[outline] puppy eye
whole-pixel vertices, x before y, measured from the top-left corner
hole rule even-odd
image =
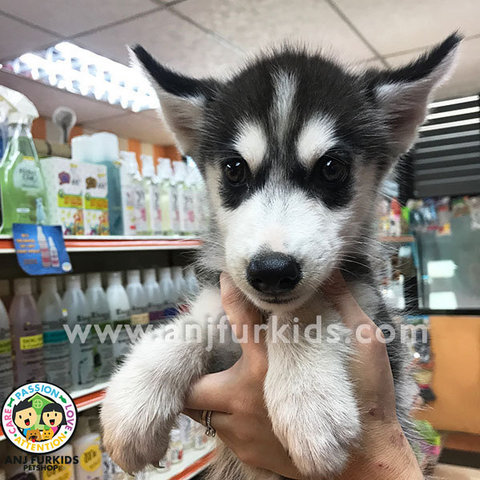
[[[227,161],[224,166],[224,170],[225,176],[229,183],[235,186],[239,186],[244,184],[246,182],[248,174],[248,167],[246,163],[243,159],[235,159]]]
[[[334,156],[326,154],[319,161],[317,165],[319,166],[319,172],[323,180],[329,183],[335,183],[339,184],[344,182],[348,178],[349,168],[347,163],[343,160]]]

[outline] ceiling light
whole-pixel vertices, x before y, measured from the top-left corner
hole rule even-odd
[[[143,76],[135,70],[122,64],[102,56],[69,42],[62,42],[44,51],[26,53],[0,67],[5,70],[43,83],[64,90],[100,101],[104,101],[136,112],[160,107],[154,90]]]

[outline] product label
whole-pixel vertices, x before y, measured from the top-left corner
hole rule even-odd
[[[132,314],[131,319],[131,321],[132,325],[147,325],[149,322],[149,314],[147,313],[140,313],[138,314]]]
[[[137,184],[134,190],[135,198],[135,202],[134,204],[135,214],[136,232],[140,234],[146,234],[148,229],[147,224],[146,199],[145,192],[141,184]]]
[[[40,171],[33,157],[24,156],[21,162],[16,162],[13,173],[13,184],[15,188],[35,192],[42,190],[42,180]]]
[[[105,166],[92,164],[82,164],[84,184],[85,226],[85,235],[108,235],[110,232],[109,227],[108,206],[108,194],[107,171]]]
[[[68,342],[68,338],[65,330],[61,329],[63,330],[59,330],[45,331],[43,334],[43,342],[45,347],[52,345],[52,346],[56,346],[51,344],[59,344],[63,343]]]
[[[55,470],[47,470],[49,469],[43,471],[43,480],[69,480],[73,478],[73,469],[71,465],[59,464],[61,465],[55,464],[56,468]]]
[[[0,355],[11,355],[11,349],[12,347],[10,338],[6,338],[8,339],[4,339],[0,340]]]
[[[39,349],[43,347],[43,335],[41,334],[37,334],[39,335],[34,335],[30,336],[20,337],[20,349],[22,350],[26,350]]]
[[[28,275],[42,275],[66,273],[70,272],[72,267],[65,246],[61,226],[54,226],[14,223],[12,228],[14,244],[19,265]]]
[[[83,469],[88,472],[93,472],[100,468],[102,461],[102,455],[99,446],[95,444],[88,447],[84,450],[80,456],[80,464]]]

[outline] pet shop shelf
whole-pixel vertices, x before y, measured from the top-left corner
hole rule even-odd
[[[133,237],[123,236],[101,236],[97,237],[85,236],[65,236],[65,244],[68,252],[94,252],[117,251],[161,250],[182,250],[199,249],[202,243],[197,237],[167,237],[137,236]],[[0,236],[0,253],[6,254],[15,252],[12,238],[8,236]]]
[[[185,450],[183,459],[180,463],[172,465],[169,471],[164,472],[154,469],[150,470],[145,476],[145,480],[189,480],[204,470],[212,461],[215,455],[214,442],[210,442],[204,449],[198,450]]]
[[[105,390],[108,384],[106,383],[101,383],[93,386],[89,388],[74,391],[70,392],[79,413],[80,412],[99,405],[102,401],[105,394]],[[1,428],[0,427],[0,441],[6,439]]]

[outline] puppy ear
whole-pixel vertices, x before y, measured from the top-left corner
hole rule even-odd
[[[178,74],[160,64],[140,45],[128,48],[133,68],[139,68],[146,76],[154,88],[159,99],[163,116],[169,127],[175,135],[179,149],[185,154],[192,154],[198,142],[200,129],[202,124],[205,104],[207,100],[213,96],[217,85],[217,81],[195,79]]]
[[[377,106],[381,109],[390,131],[393,153],[396,157],[408,151],[415,142],[418,128],[424,121],[427,114],[428,103],[434,90],[448,78],[454,67],[459,43],[463,39],[458,34],[454,33],[428,52],[409,64],[398,69],[379,72],[367,72],[366,76],[369,81],[369,89]]]

